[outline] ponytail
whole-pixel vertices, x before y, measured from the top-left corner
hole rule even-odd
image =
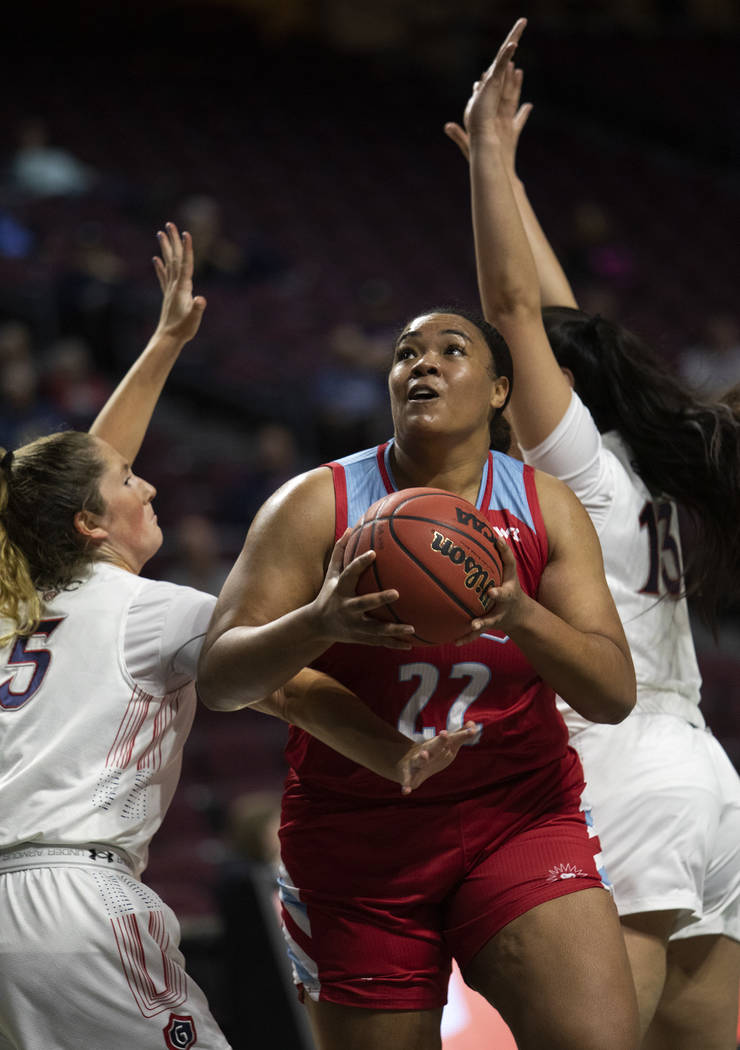
[[[10,621],[13,626],[0,634],[0,646],[4,646],[18,634],[30,636],[37,627],[42,615],[42,604],[32,580],[27,560],[22,551],[9,537],[5,525],[11,479],[11,469],[13,453],[0,450],[4,453],[0,465],[0,617]]]

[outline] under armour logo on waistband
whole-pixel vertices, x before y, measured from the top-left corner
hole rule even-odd
[[[116,860],[114,853],[108,850],[98,850],[94,848],[90,848],[88,852],[91,860],[96,860],[99,858],[104,858],[108,863],[112,863]]]

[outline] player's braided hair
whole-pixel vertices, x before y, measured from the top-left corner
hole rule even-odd
[[[5,453],[0,461],[0,615],[9,618],[15,626],[0,639],[1,645],[17,634],[28,635],[35,629],[42,614],[42,601],[38,590],[63,588],[85,573],[92,556],[88,543],[75,527],[74,515],[83,508],[99,515],[106,509],[98,488],[104,466],[91,435],[70,430],[40,438],[12,453]]]
[[[671,498],[687,510],[695,541],[687,566],[688,593],[695,595],[700,610],[711,624],[723,607],[737,601],[740,590],[740,544],[737,519],[740,514],[740,413],[740,399],[735,391],[722,403],[703,400],[675,375],[656,353],[628,330],[604,318],[566,307],[545,307],[542,315],[551,345],[558,362],[572,371],[577,391],[601,432],[617,431],[628,445],[637,471],[651,492]]]

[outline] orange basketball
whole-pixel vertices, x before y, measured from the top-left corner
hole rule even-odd
[[[409,488],[383,497],[370,507],[353,529],[345,551],[344,565],[371,548],[376,552],[375,560],[359,579],[355,593],[361,594],[393,588],[399,591],[399,600],[370,613],[379,619],[410,624],[415,627],[415,642],[421,645],[438,645],[452,642],[469,632],[470,620],[487,615],[492,607],[489,588],[500,585],[503,571],[501,559],[494,545],[495,533],[491,525],[474,505],[453,493],[433,488]]]

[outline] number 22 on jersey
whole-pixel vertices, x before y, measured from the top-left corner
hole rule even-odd
[[[417,741],[433,738],[439,730],[433,726],[416,727],[418,720],[439,685],[440,673],[437,667],[427,662],[416,662],[399,666],[399,681],[408,681],[418,677],[419,683],[400,714],[397,729],[406,736]],[[480,662],[465,661],[453,665],[450,671],[450,679],[469,679],[449,707],[445,728],[450,732],[458,730],[464,725],[468,708],[476,701],[491,680],[491,669]],[[479,742],[482,725],[477,723],[478,732],[465,746],[471,746]]]

